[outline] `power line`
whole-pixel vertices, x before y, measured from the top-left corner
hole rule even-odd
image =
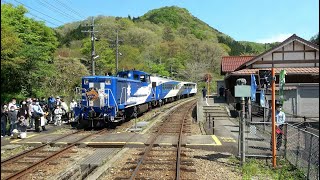
[[[92,70],[92,74],[94,77],[95,73],[95,59],[99,57],[98,54],[96,57],[94,43],[96,39],[94,33],[99,31],[95,31],[94,28],[95,26],[94,21],[94,17],[92,17],[92,23],[91,25],[87,25],[91,27],[91,30],[85,31],[80,31],[83,32],[90,32],[91,36],[91,54]]]
[[[82,10],[79,11],[79,9],[77,9],[74,5],[73,8],[78,11],[75,12],[82,12],[80,11]],[[67,0],[71,6],[72,6],[72,2],[69,0]],[[85,16],[87,16],[86,14]]]
[[[28,8],[33,10],[39,13],[52,19],[58,22],[60,22],[64,24],[65,23],[57,19],[43,13],[35,9],[31,8],[31,7],[24,4],[16,0],[13,0],[20,4],[26,7],[28,7]],[[30,12],[29,14],[31,14]]]
[[[42,20],[56,26],[60,26],[47,20],[37,16],[29,12],[26,12],[32,16]]]
[[[115,45],[116,49],[116,73],[118,73],[118,57],[120,53],[118,49],[119,47],[119,43],[122,42],[123,42],[123,40],[119,40],[118,34],[119,32],[118,28],[116,31],[116,40],[109,40],[109,42],[113,42],[116,44],[111,44],[110,47],[114,47]]]
[[[81,14],[74,10],[66,4],[58,0],[54,0],[57,2],[63,6],[61,7],[63,7],[68,10],[69,10],[80,17],[84,19],[85,19],[85,17],[81,15]]]
[[[38,16],[30,12],[28,12],[26,13],[36,18],[43,20],[43,21],[51,24],[56,26],[60,26],[57,24],[52,22]],[[9,2],[5,0],[1,0],[1,2],[3,2],[7,4],[9,4]]]
[[[54,6],[46,1],[40,1],[42,0],[38,1],[36,2],[38,2],[43,6],[47,7],[47,8],[53,12],[56,12],[64,16],[65,17],[69,18],[73,20],[76,20],[77,22],[77,18],[74,17],[62,11],[58,8]]]

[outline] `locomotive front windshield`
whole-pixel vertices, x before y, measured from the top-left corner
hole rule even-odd
[[[150,79],[150,75],[149,75],[145,73],[130,71],[122,71],[124,72],[119,72],[117,75],[117,77],[130,79],[137,80],[143,82],[149,82],[147,83],[151,82]]]

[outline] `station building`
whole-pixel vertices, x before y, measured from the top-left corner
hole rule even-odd
[[[252,102],[259,104],[259,94],[261,89],[260,82],[259,70],[271,70],[272,64],[274,65],[276,77],[276,93],[277,93],[279,82],[279,74],[282,69],[286,70],[285,82],[286,80],[284,96],[285,100],[283,107],[285,112],[295,115],[318,118],[319,116],[319,46],[294,34],[293,35],[273,48],[268,50],[261,54],[256,56],[227,56],[222,58],[221,67],[221,74],[225,75],[224,82],[218,82],[228,89],[229,93],[234,96],[234,87],[236,84],[236,80],[240,78],[245,78],[247,81],[247,85],[250,85],[251,78],[251,74],[255,74],[257,86],[258,85],[256,102]]]

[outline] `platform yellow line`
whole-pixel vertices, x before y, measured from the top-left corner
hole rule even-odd
[[[42,142],[26,142],[24,143],[31,144],[42,144]]]
[[[143,144],[144,146],[144,143],[142,142],[128,142],[125,144]]]
[[[84,144],[124,144],[127,142],[81,142]]]
[[[10,142],[11,143],[16,143],[22,140],[23,139],[17,139]]]
[[[57,142],[54,144],[68,144],[68,142]]]
[[[170,143],[160,143],[157,145],[168,145],[172,146],[174,144]]]
[[[186,146],[216,146],[219,144],[186,144]]]
[[[214,135],[212,135],[213,140],[215,141],[216,145],[222,145],[219,139]]]
[[[22,140],[24,140],[22,139],[17,139],[9,142],[12,143],[16,143]],[[37,134],[33,134],[31,135],[30,135],[25,138],[24,139],[26,139],[39,135]]]

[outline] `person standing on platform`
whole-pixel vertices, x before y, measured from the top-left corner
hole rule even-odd
[[[24,116],[25,120],[27,120],[29,116],[29,109],[27,104],[26,101],[22,101],[22,104],[20,109],[19,110],[18,115],[19,119],[21,116]]]
[[[67,103],[63,100],[65,99],[61,99],[61,109],[62,107],[64,117],[68,118],[67,119],[68,122],[69,120],[69,109]]]
[[[220,86],[219,91],[220,98],[221,97],[225,96],[224,95],[225,88],[222,86]]]
[[[8,113],[8,117],[10,125],[10,135],[13,136],[13,130],[16,129],[17,129],[18,115],[17,117],[18,113],[18,112],[13,105],[12,107],[11,105],[10,110]]]
[[[202,91],[203,99],[205,99],[206,98],[207,90],[204,85]]]
[[[70,120],[73,121],[74,121],[74,108],[77,107],[77,102],[75,102],[74,98],[70,103]]]
[[[34,125],[34,121],[33,112],[34,112],[33,107],[35,104],[35,100],[30,100],[29,103],[30,103],[28,107],[29,113],[28,111],[29,115],[29,128],[31,128],[32,129]]]
[[[282,144],[283,127],[285,122],[285,114],[282,110],[282,105],[280,101],[277,101],[276,104],[276,126],[277,142],[277,146],[276,146],[278,151],[279,151]]]
[[[61,105],[57,105],[57,107],[54,111],[54,117],[55,125],[57,126],[61,126],[62,122],[62,117],[63,111],[61,107]]]
[[[40,120],[42,119],[40,119],[44,114],[44,113],[39,103],[39,101],[34,100],[35,104],[34,106],[33,104],[33,115],[35,122],[35,132],[41,132],[40,127]]]
[[[53,123],[53,117],[55,106],[56,100],[53,96],[52,94],[48,99],[48,106],[49,118],[49,122],[52,123]]]
[[[2,107],[1,105],[1,137],[4,137],[6,134],[7,122],[8,116],[8,112],[7,105],[3,105]]]
[[[282,144],[283,127],[285,123],[285,114],[282,110],[282,105],[280,101],[276,100],[275,104],[276,108],[275,118],[276,124],[276,147],[277,151],[279,151]],[[271,141],[271,148],[272,146],[272,139]]]

